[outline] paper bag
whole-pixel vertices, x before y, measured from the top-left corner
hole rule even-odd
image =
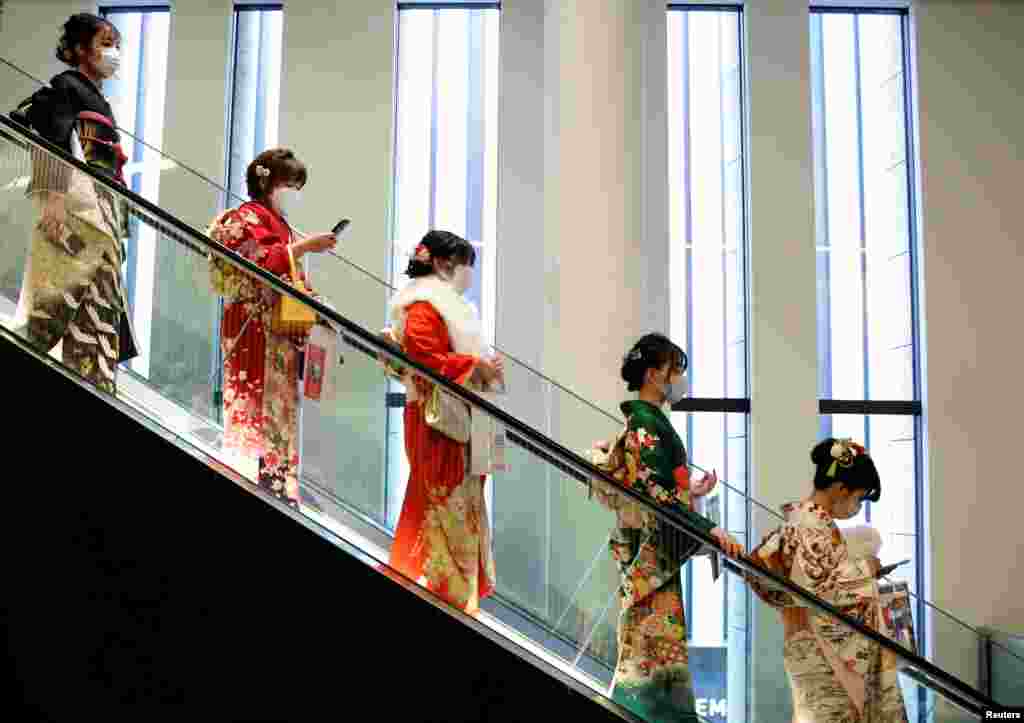
[[[303,371],[304,383],[304,396],[312,401],[327,402],[334,401],[336,394],[336,365],[339,358],[337,334],[327,326],[317,325],[310,332],[305,351],[305,366]]]

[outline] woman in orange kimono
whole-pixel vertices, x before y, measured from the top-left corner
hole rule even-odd
[[[856,544],[863,550],[855,554],[855,538],[839,529],[834,520],[856,517],[864,500],[878,501],[881,484],[877,469],[865,449],[849,440],[828,438],[815,446],[810,456],[816,467],[813,492],[808,498],[783,506],[786,523],[769,535],[751,555],[755,562],[795,582],[849,616],[891,638],[896,634],[883,610],[878,580],[881,565],[876,555],[881,540],[877,537],[872,545]],[[794,723],[906,723],[907,717],[900,689],[895,655],[862,635],[807,606],[759,577],[747,576],[748,583],[760,598],[780,611],[784,627],[783,661],[793,693]]]
[[[220,337],[224,359],[224,392],[223,396],[224,448],[259,461],[258,486],[297,509],[299,504],[298,461],[299,368],[305,339],[272,333],[271,314],[277,295],[258,280],[228,264],[213,261],[214,288],[226,299]],[[307,180],[307,170],[290,150],[280,148],[263,151],[247,168],[247,185],[251,201],[218,215],[208,230],[209,237],[277,276],[288,280],[292,271],[288,248],[297,261],[304,253],[325,251],[334,247],[336,239],[330,232],[295,241],[285,217],[294,197]]]
[[[425,423],[423,405],[433,386],[420,376],[407,375],[403,380],[408,391],[404,417],[405,446],[411,472],[390,557],[389,566],[414,581],[424,579],[428,589],[465,611],[475,615],[481,599],[493,592],[495,580],[487,512],[483,495],[487,470],[471,467],[469,447],[443,435]],[[462,296],[469,286],[476,253],[468,242],[452,233],[436,230],[425,234],[405,272],[413,281],[396,295],[391,304],[392,335],[407,356],[457,383],[485,391],[502,382],[502,361],[485,356],[480,325],[472,306]]]

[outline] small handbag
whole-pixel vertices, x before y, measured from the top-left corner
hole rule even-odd
[[[286,294],[279,294],[272,311],[271,330],[276,334],[294,337],[301,337],[307,335],[316,323],[317,319],[316,312],[306,304]],[[292,284],[297,291],[308,294],[308,290],[298,274],[294,255],[289,244],[288,253],[291,271]]]
[[[436,384],[423,406],[424,419],[427,425],[445,436],[459,443],[464,444],[468,443],[470,438],[470,409],[466,403],[444,390]]]

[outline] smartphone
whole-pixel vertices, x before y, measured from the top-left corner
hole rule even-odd
[[[342,235],[351,223],[350,219],[344,218],[339,221],[332,229],[332,233],[338,238]]]
[[[881,567],[876,577],[881,578],[891,574],[894,570],[900,566],[910,562],[910,559],[906,559],[899,562],[884,566]]]

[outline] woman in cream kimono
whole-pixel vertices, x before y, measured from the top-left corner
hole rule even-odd
[[[864,500],[877,501],[880,495],[880,481],[876,467],[864,448],[847,440],[826,439],[814,447],[810,456],[816,467],[813,492],[807,499],[783,506],[786,523],[769,535],[751,555],[753,561],[789,579],[876,631],[893,637],[882,610],[877,576],[881,565],[876,555],[881,542],[876,535],[865,543],[864,535],[844,537],[834,520],[854,518]],[[899,686],[895,656],[874,642],[794,599],[791,595],[750,575],[747,580],[759,598],[780,610],[785,630],[784,663],[793,693],[795,723],[906,723],[907,718]]]
[[[32,149],[32,180],[28,192],[36,203],[40,219],[33,233],[15,325],[34,347],[45,354],[61,343],[63,363],[101,391],[115,395],[117,365],[136,355],[121,271],[125,220],[125,206],[106,187],[43,150]],[[102,82],[116,73],[119,62],[120,35],[110,22],[92,14],[79,14],[67,19],[56,55],[72,69],[58,75],[19,108],[20,116],[46,139],[90,166],[96,172],[123,186],[122,169],[126,159],[110,104],[102,93]]]
[[[424,580],[427,588],[472,615],[479,610],[479,601],[494,591],[495,578],[484,493],[486,477],[495,467],[493,458],[495,430],[490,418],[471,411],[470,444],[461,444],[428,425],[424,417],[424,404],[434,388],[430,381],[390,365],[391,372],[401,378],[407,390],[404,424],[405,447],[410,466],[410,476],[389,561],[390,567],[413,580]],[[469,287],[475,252],[470,243],[454,234],[435,230],[425,234],[405,272],[414,280],[394,297],[390,305],[391,328],[385,332],[408,356],[451,380],[480,392],[503,389],[503,362],[485,354],[480,324],[472,306],[462,296]]]

